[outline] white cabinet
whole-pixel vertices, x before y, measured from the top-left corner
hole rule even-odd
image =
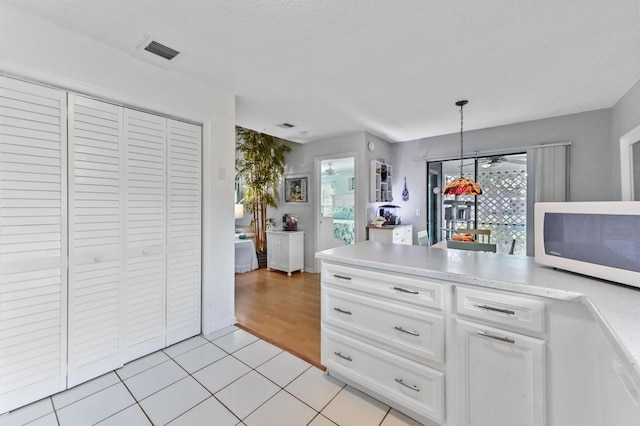
[[[0,106],[4,118],[0,124],[0,295],[0,414],[116,369],[123,363],[200,333],[201,317],[201,229],[201,127],[50,88],[0,77]]]
[[[291,272],[299,270],[304,273],[304,231],[267,231],[267,268],[287,272],[287,276],[291,276]]]
[[[443,299],[442,284],[436,282],[324,262],[322,268],[322,340],[321,359],[329,374],[344,380],[415,418],[423,422],[430,420],[443,422],[445,410],[444,337],[445,323],[442,311]]]
[[[200,333],[201,324],[201,174],[202,128],[198,125],[167,119],[167,238],[166,245],[167,255],[166,308],[167,312],[166,323],[166,346],[173,344]]]
[[[632,426],[638,425],[640,421],[640,385],[635,383],[630,373],[632,366],[622,361],[621,357],[615,353],[611,345],[602,332],[598,329],[598,352],[597,367],[593,371],[599,375],[599,401],[602,407],[601,419],[596,423],[601,425]]]
[[[69,341],[68,358],[68,385],[74,386],[100,374],[105,373],[122,365],[121,352],[123,321],[121,310],[124,301],[126,273],[126,250],[124,223],[126,208],[126,195],[123,189],[126,179],[126,158],[123,139],[123,108],[112,104],[69,94],[69,155],[68,174],[69,196],[69,250],[68,337]]]
[[[167,138],[166,118],[135,110],[124,109],[124,125],[127,166],[126,193],[127,211],[126,215],[127,272],[125,328],[126,334],[124,362],[135,359],[164,347],[166,339],[166,287],[166,266],[165,262],[166,252],[166,220],[167,200],[165,188],[166,184],[167,156],[166,142]]]
[[[370,202],[374,203],[377,202],[389,202],[393,201],[392,189],[393,167],[386,163],[372,159],[370,173],[371,180],[370,185]]]
[[[528,333],[533,329],[540,332],[544,315],[544,303],[539,300],[507,295],[502,293],[463,288],[457,288],[457,313],[459,317],[456,323],[457,346],[459,373],[458,393],[459,403],[459,424],[467,426],[521,425],[526,426],[541,426],[546,424],[545,393],[545,343],[543,339],[507,330],[513,329]],[[474,323],[460,318],[466,317],[479,321]]]
[[[460,425],[479,426],[512,425],[532,426],[545,424],[544,383],[544,352],[545,344],[543,340],[482,325],[459,321],[457,325],[459,361],[461,378],[460,389]]]
[[[368,228],[368,240],[400,244],[412,245],[413,237],[412,225],[397,225],[393,226],[378,227],[370,226]]]
[[[67,159],[66,93],[0,76],[0,108],[2,116],[0,126],[0,414],[65,389],[67,366],[67,304],[67,188],[65,176]]]

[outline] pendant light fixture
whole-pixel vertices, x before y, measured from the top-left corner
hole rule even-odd
[[[460,177],[452,181],[446,185],[442,192],[445,195],[472,195],[474,196],[482,194],[481,187],[475,182],[463,177],[463,107],[469,102],[466,100],[457,101],[455,105],[460,107]]]

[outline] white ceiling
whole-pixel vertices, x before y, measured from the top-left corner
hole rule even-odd
[[[465,108],[465,130],[495,126],[610,107],[640,78],[640,2],[636,0],[498,0],[476,1],[448,0],[89,0],[0,0],[9,5],[147,61],[156,61],[138,47],[149,37],[182,52],[173,62],[162,65],[170,72],[182,73],[237,94],[237,124],[296,142],[307,142],[364,130],[395,143],[459,131],[459,114],[454,102],[463,98],[471,101]],[[286,122],[296,127],[283,130],[276,125]]]

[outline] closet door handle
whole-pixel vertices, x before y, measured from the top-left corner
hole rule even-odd
[[[405,383],[404,382],[402,379],[395,378],[395,381],[403,386],[415,391],[420,392],[420,389],[415,385],[409,385]]]
[[[337,274],[333,274],[334,278],[342,279],[347,280],[351,280],[352,278],[348,276],[339,275]]]
[[[352,312],[341,309],[342,308],[335,307],[334,310],[341,313],[349,315],[352,315]]]
[[[334,352],[335,355],[339,357],[348,361],[353,361],[351,357],[349,356],[342,355],[340,352]]]
[[[415,336],[420,336],[419,332],[407,330],[399,326],[394,326],[395,330],[397,330],[401,332]]]
[[[512,344],[516,341],[507,337],[499,336],[483,331],[477,331],[477,334],[481,336]]]
[[[491,311],[502,313],[509,315],[515,315],[515,311],[512,310],[495,307],[489,305],[481,304],[477,304],[473,306],[475,306],[479,308]]]
[[[414,290],[410,290],[400,287],[393,287],[393,289],[402,292],[416,295],[420,293],[419,292]]]

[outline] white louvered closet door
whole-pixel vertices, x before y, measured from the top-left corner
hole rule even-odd
[[[64,221],[66,214],[66,94],[59,91],[0,76],[0,414],[64,389],[66,382],[66,226]]]
[[[167,277],[167,345],[174,343],[200,333],[201,319],[201,146],[202,136],[201,127],[168,119],[168,202]]]
[[[127,195],[126,230],[128,251],[127,268],[126,347],[125,362],[132,360],[165,347],[166,285],[165,274],[166,218],[166,118],[130,109],[124,109],[125,135],[127,159]]]
[[[126,305],[122,303],[126,270],[124,234],[126,202],[124,191],[125,159],[123,152],[123,108],[111,104],[69,94],[69,272],[68,383],[70,387],[117,368],[123,364],[121,355],[123,340],[121,329]]]

